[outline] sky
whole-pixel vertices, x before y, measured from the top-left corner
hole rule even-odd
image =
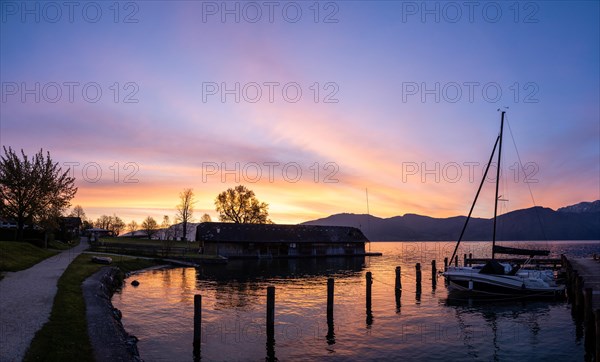
[[[33,154],[42,148],[75,177],[78,192],[71,204],[82,206],[89,218],[115,214],[127,221],[174,214],[180,191],[192,187],[196,196],[195,217],[207,213],[217,220],[214,203],[217,194],[240,183],[253,190],[260,201],[268,202],[271,219],[276,223],[296,223],[346,212],[388,217],[410,213],[441,217],[467,215],[500,128],[500,110],[506,111],[500,185],[501,213],[536,205],[553,208],[600,199],[600,11],[598,1],[499,2],[327,1],[268,2],[206,1],[41,2],[2,1],[0,11],[0,145]],[[495,163],[475,209],[475,216],[490,217],[493,211]]]

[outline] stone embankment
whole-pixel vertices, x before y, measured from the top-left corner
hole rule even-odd
[[[84,281],[82,289],[86,305],[86,314],[88,325],[88,332],[92,346],[95,360],[100,362],[107,361],[141,361],[137,347],[137,338],[127,333],[121,322],[121,312],[111,304],[111,298],[115,291],[121,287],[123,280],[123,272],[116,267],[104,267]]]

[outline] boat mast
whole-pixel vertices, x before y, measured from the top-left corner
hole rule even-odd
[[[365,189],[366,193],[366,197],[367,211],[367,232],[370,232],[370,212],[369,207],[368,192],[368,188]],[[370,238],[368,242],[369,248],[369,252],[371,252],[371,245]]]
[[[494,157],[496,149],[500,139],[499,135],[496,140],[491,154],[484,173],[469,212],[464,224],[450,260],[450,262],[453,260],[457,252],[459,245],[461,242],[465,233],[467,226],[469,222],[476,203],[486,179],[489,169]]]
[[[496,184],[495,195],[495,199],[493,229],[493,233],[492,256],[492,260],[496,259],[495,258],[495,251],[494,251],[496,239],[497,210],[498,204],[499,181],[500,179],[500,171],[502,144],[503,127],[505,111],[501,111],[501,124],[499,138],[499,145],[497,167]]]

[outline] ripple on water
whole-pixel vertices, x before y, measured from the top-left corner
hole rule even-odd
[[[267,355],[265,320],[267,286],[276,285],[275,356],[281,360],[299,360],[327,358],[334,361],[357,360],[492,360],[508,361],[547,360],[583,360],[583,341],[575,339],[575,328],[568,305],[562,302],[507,302],[483,303],[463,301],[449,303],[442,277],[438,279],[437,288],[432,289],[430,262],[434,257],[441,266],[446,253],[455,243],[412,243],[371,243],[372,250],[382,251],[385,256],[350,260],[336,258],[305,261],[286,261],[260,262],[259,269],[271,273],[270,277],[252,275],[252,262],[198,269],[188,268],[154,270],[135,275],[140,284],[137,289],[126,283],[121,292],[113,297],[113,304],[123,311],[125,328],[140,339],[138,346],[143,359],[150,361],[183,361],[192,359],[193,317],[193,294],[201,294],[203,299],[203,330],[202,359],[208,361],[264,360]],[[551,244],[553,250],[574,254],[600,252],[599,244],[581,243]],[[333,275],[335,279],[335,304],[333,329],[329,328],[326,317],[326,279]],[[365,271],[373,272],[371,315],[367,315],[365,295]],[[394,282],[396,265],[401,266],[403,287],[400,305],[396,304]],[[423,285],[421,295],[416,295],[414,271],[416,261],[423,265]],[[477,243],[466,244],[458,253],[481,250]]]

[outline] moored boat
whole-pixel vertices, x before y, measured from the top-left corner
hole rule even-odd
[[[558,284],[553,270],[549,269],[532,268],[529,262],[536,255],[548,256],[549,252],[544,250],[539,250],[512,248],[496,245],[496,224],[499,195],[498,194],[500,174],[500,167],[497,167],[492,242],[492,259],[485,264],[472,266],[449,266],[443,274],[448,283],[450,291],[466,292],[470,294],[489,295],[515,295],[540,296],[555,296],[564,294],[565,286]],[[497,165],[501,165],[502,140],[505,112],[502,110],[500,132],[495,143],[488,163],[474,200],[450,260],[454,260],[457,251],[464,234],[495,154],[498,147]],[[495,259],[495,254],[528,255],[529,259],[522,265],[500,262]]]
[[[549,269],[529,269],[511,265],[508,263],[500,263],[496,261],[491,261],[483,265],[456,267],[449,267],[444,274],[449,283],[449,287],[451,291],[467,292],[471,294],[488,295],[518,295],[537,296],[541,297],[546,296],[561,296],[564,292],[564,286],[557,283],[553,271]]]

